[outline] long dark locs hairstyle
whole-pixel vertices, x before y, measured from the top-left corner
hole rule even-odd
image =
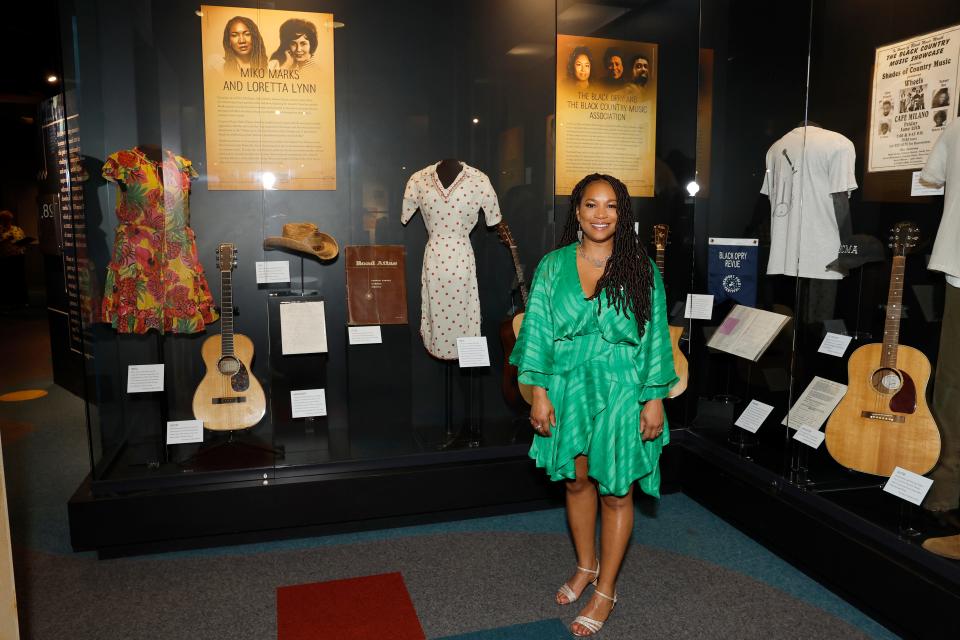
[[[235,64],[238,59],[230,44],[230,29],[235,22],[240,22],[245,25],[251,34],[251,48],[250,67],[256,69],[266,69],[268,62],[264,42],[257,25],[253,20],[244,16],[235,16],[228,21],[225,26],[223,36],[223,42],[224,58],[226,65],[230,65]]]
[[[600,293],[605,292],[607,304],[618,312],[636,319],[639,336],[643,336],[646,322],[650,319],[652,294],[654,278],[650,261],[645,248],[634,231],[634,218],[629,194],[625,185],[613,176],[595,173],[586,176],[575,186],[571,195],[569,215],[561,236],[558,247],[565,246],[578,240],[577,232],[580,227],[577,217],[577,210],[587,186],[596,181],[606,181],[614,190],[617,206],[617,220],[612,253],[598,282],[594,293],[589,299],[598,299],[598,314],[600,313]]]

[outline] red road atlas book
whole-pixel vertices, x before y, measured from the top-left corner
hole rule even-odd
[[[346,290],[348,306],[348,325],[358,325],[406,324],[408,320],[405,275],[405,247],[401,245],[364,245],[346,247]]]

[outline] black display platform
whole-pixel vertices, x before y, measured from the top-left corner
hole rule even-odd
[[[742,461],[733,447],[727,449],[693,432],[680,432],[673,437],[684,453],[681,472],[683,492],[905,638],[960,638],[960,562],[945,560],[920,548],[920,539],[898,535],[896,523],[864,519],[864,499],[859,505],[843,504],[857,498],[849,497],[844,501],[787,482],[785,478],[759,465]]]
[[[278,474],[262,480],[212,483],[109,495],[93,494],[90,478],[85,479],[68,503],[71,542],[75,551],[97,550],[103,557],[310,535],[427,521],[438,518],[454,519],[472,511],[495,508],[520,511],[538,507],[557,494],[555,486],[516,447],[504,448],[488,447],[482,452],[490,457],[478,460],[477,451],[447,452],[442,463],[386,468],[354,464],[331,465],[311,476],[302,468],[296,476]]]

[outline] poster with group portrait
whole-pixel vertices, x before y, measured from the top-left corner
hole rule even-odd
[[[657,86],[657,44],[564,35],[557,35],[556,160],[555,195],[569,195],[577,182],[587,174],[597,172],[613,175],[623,182],[633,197],[653,197],[654,187]]]
[[[873,172],[908,170],[923,168],[931,150],[946,126],[958,116],[958,94],[960,70],[960,24],[877,48],[875,59],[869,137],[870,143],[867,170]]]
[[[208,184],[211,190],[336,190],[336,169],[333,22],[333,14],[269,10],[203,5],[202,11],[202,43]]]

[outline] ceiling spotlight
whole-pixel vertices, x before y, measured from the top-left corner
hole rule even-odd
[[[194,13],[195,13],[195,15],[199,17],[203,17],[204,13],[203,13],[202,9],[196,9]]]
[[[687,184],[686,188],[690,196],[692,197],[696,195],[700,189],[699,185],[694,181],[692,181]]]
[[[51,74],[47,76],[46,81],[51,84],[53,84],[57,83],[59,79],[58,76],[54,75],[55,74]]]
[[[472,120],[472,123],[475,124],[479,124],[479,118],[474,117]]]

